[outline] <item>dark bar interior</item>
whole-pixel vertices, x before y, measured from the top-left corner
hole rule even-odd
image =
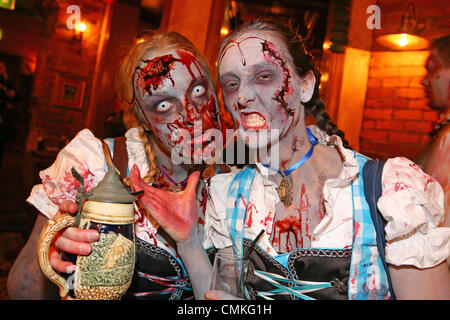
[[[58,153],[80,130],[87,128],[100,138],[120,136],[136,124],[135,118],[119,100],[115,89],[119,63],[131,45],[140,41],[139,34],[146,29],[176,31],[187,37],[204,56],[218,91],[217,55],[221,41],[243,22],[263,16],[274,16],[295,26],[305,42],[306,49],[312,54],[321,73],[320,95],[332,120],[343,132],[352,149],[374,159],[386,160],[395,157],[405,157],[417,162],[421,155],[432,142],[434,129],[448,124],[450,101],[448,97],[450,86],[446,86],[447,94],[446,109],[430,108],[430,96],[424,82],[427,72],[426,64],[430,53],[429,45],[435,40],[450,33],[450,6],[447,0],[170,0],[47,0],[43,1],[21,0],[0,0],[0,49],[1,109],[0,250],[0,299],[7,300],[7,276],[17,256],[31,233],[37,214],[36,208],[25,202],[33,186],[40,183],[39,172],[49,167],[55,160]],[[226,126],[233,127],[233,122],[219,93],[219,110]],[[450,157],[448,153],[439,160],[442,166],[450,167]],[[448,198],[449,180],[442,186]]]

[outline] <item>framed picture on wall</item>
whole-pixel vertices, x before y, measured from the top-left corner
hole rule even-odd
[[[63,107],[75,109],[82,109],[84,97],[85,92],[86,82],[82,80],[58,75],[57,79],[56,96],[54,100],[54,105],[59,107]]]

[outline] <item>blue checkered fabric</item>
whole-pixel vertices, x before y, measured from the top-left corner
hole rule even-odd
[[[390,295],[389,290],[389,286],[385,269],[378,251],[377,245],[375,228],[371,218],[369,206],[364,195],[364,184],[362,176],[362,169],[365,163],[369,158],[355,152],[355,156],[358,162],[360,169],[358,178],[354,180],[351,186],[352,190],[353,212],[353,220],[354,224],[351,265],[349,279],[349,299],[356,300],[364,300],[389,299]]]
[[[243,255],[243,249],[244,227],[248,204],[247,200],[250,196],[250,192],[257,169],[252,166],[247,166],[238,172],[232,181],[228,191],[226,216],[233,244],[234,250],[237,253]],[[247,206],[242,203],[241,198],[246,199],[245,203]]]
[[[390,298],[388,279],[382,261],[377,248],[375,229],[370,214],[370,210],[364,196],[364,187],[362,175],[362,169],[368,158],[355,152],[355,156],[360,167],[360,172],[357,178],[355,178],[351,185],[353,210],[354,232],[352,248],[352,254],[348,287],[348,298],[352,300],[365,300],[388,299]],[[245,166],[234,178],[229,188],[227,198],[227,208],[226,215],[232,241],[235,252],[242,254],[245,224],[248,201],[254,177],[257,173],[257,169],[253,166]]]

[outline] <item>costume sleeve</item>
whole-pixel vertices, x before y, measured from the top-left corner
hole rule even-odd
[[[399,157],[387,161],[384,167],[382,179],[383,192],[378,202],[378,207],[387,222],[385,229],[386,235],[386,262],[395,265],[412,265],[422,269],[432,267],[442,262],[450,255],[450,228],[438,227],[444,216],[443,203],[443,190],[439,183],[432,177],[423,172],[417,165],[405,158]]]
[[[42,180],[42,184],[34,186],[27,201],[50,219],[56,214],[59,206],[63,201],[70,200],[74,201],[79,187],[79,183],[73,176],[71,172],[73,166],[83,178],[84,182],[85,191],[89,191],[99,183],[104,177],[106,168],[106,164],[101,143],[88,129],[84,129],[77,134],[72,141],[65,146],[58,154],[54,163],[48,168],[40,172],[39,175]]]
[[[232,245],[231,237],[229,233],[228,223],[226,217],[226,206],[228,189],[236,172],[233,173],[219,174],[212,177],[208,189],[208,201],[206,207],[205,219],[204,246],[208,247],[212,245],[217,248],[221,249]]]

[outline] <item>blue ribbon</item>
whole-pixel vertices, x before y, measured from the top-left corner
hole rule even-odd
[[[295,164],[285,171],[277,170],[274,169],[267,164],[261,163],[263,166],[274,171],[277,171],[280,175],[285,176],[289,175],[289,174],[295,170],[303,164],[311,157],[313,153],[314,147],[318,142],[316,138],[312,133],[309,128],[306,128],[306,130],[308,138],[311,143],[311,147],[307,153],[298,161]]]

